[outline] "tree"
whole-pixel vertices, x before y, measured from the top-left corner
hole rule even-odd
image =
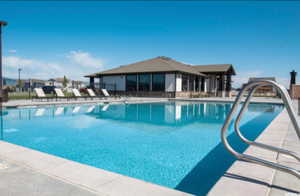
[[[67,85],[69,81],[65,75],[63,78],[63,84],[64,88],[68,86]]]

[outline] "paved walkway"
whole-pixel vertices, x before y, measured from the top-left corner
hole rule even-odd
[[[276,170],[274,176],[269,196],[287,196],[300,195],[300,180],[295,177],[294,177],[289,174]],[[289,127],[289,129],[282,147],[285,149],[295,152],[297,152],[299,156],[300,154],[300,144],[299,139],[292,124],[290,122]],[[298,169],[300,172],[300,162],[293,158],[279,154],[277,161],[278,163],[291,167]],[[296,109],[297,113],[299,110],[299,106],[296,101],[294,101],[294,105],[297,110]],[[300,123],[300,117],[298,113],[298,119]]]
[[[3,196],[65,196],[93,196],[97,195],[90,191],[80,187],[77,185],[73,185],[55,178],[46,175],[12,162],[4,161],[0,156],[0,195]]]

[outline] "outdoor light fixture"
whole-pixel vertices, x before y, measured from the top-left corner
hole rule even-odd
[[[19,92],[21,92],[21,81],[20,76],[22,69],[20,68],[18,68],[18,84]]]

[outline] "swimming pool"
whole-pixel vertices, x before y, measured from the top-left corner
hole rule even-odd
[[[199,195],[205,195],[235,160],[225,149],[220,141],[220,130],[225,118],[231,107],[229,103],[220,103],[180,102],[172,102],[133,104],[76,105],[39,107],[34,108],[8,109],[3,112],[1,135],[1,139],[5,141],[96,167],[122,174],[183,191]],[[246,130],[245,135],[251,139],[255,139],[266,127],[282,109],[282,105],[262,104],[250,104],[249,109],[242,120],[241,131]],[[231,129],[229,139],[235,148],[244,151],[247,146],[239,141]]]

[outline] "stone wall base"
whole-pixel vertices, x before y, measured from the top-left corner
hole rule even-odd
[[[176,97],[189,98],[195,98],[206,97],[209,95],[205,92],[193,92],[187,91],[189,92],[176,92]]]
[[[290,89],[290,95],[292,99],[299,99],[300,97],[300,85],[292,85]]]

